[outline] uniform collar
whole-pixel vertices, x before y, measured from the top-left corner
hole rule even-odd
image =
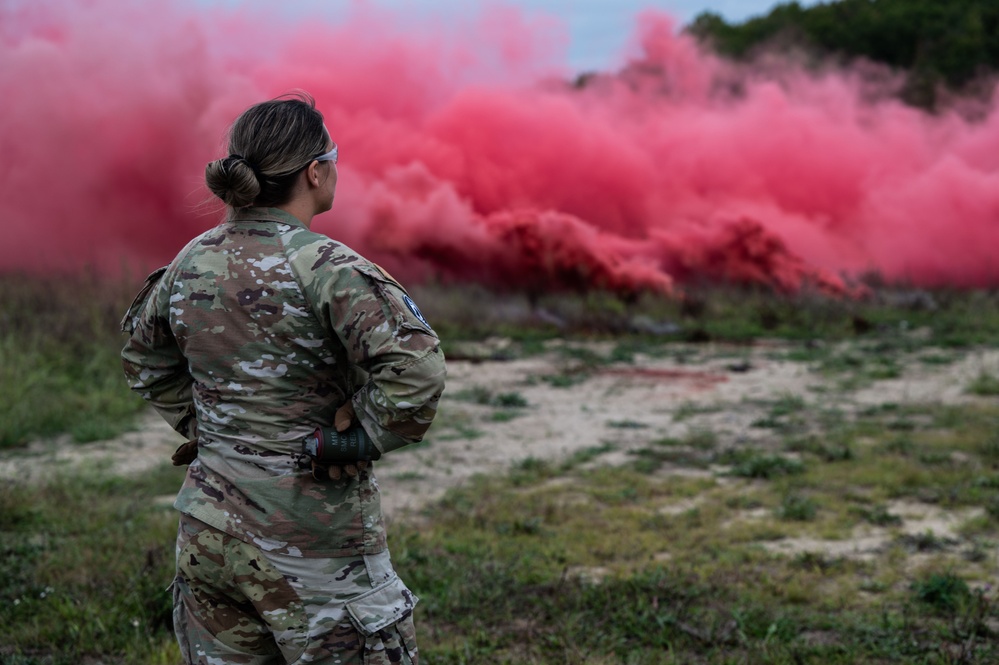
[[[247,207],[235,210],[228,221],[235,222],[255,221],[276,222],[304,228],[307,226],[296,217],[285,211],[277,208],[269,207]]]

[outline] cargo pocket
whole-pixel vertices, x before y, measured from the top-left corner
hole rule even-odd
[[[391,580],[351,600],[346,606],[351,621],[363,639],[363,661],[364,665],[418,664],[418,656],[412,612],[419,599],[405,585],[397,575]]]

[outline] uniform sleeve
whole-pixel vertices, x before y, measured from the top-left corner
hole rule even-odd
[[[318,313],[344,346],[349,361],[367,373],[367,382],[354,393],[353,401],[357,415],[362,425],[383,453],[422,440],[436,414],[446,375],[445,362],[438,338],[414,302],[400,285],[372,264],[362,260],[355,264],[342,267],[320,286]]]
[[[123,319],[122,330],[130,335],[121,353],[126,380],[131,389],[146,399],[176,431],[188,438],[194,438],[197,434],[196,415],[192,395],[193,380],[188,370],[186,361],[169,326],[169,289],[161,269],[151,275]]]

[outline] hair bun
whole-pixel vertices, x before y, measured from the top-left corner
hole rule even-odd
[[[206,184],[213,193],[228,205],[234,208],[239,208],[251,205],[260,194],[261,188],[257,172],[243,156],[236,154],[232,154],[224,158],[208,163],[205,172]]]

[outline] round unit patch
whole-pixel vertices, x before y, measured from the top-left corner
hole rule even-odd
[[[407,295],[403,295],[403,300],[406,305],[418,320],[424,324],[427,328],[432,329],[429,323],[424,316],[419,308],[411,298]]]

